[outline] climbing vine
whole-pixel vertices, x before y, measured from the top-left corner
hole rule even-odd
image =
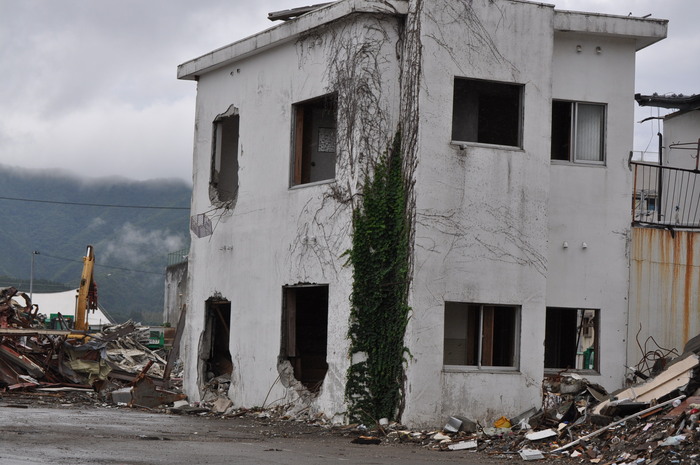
[[[369,422],[382,418],[397,419],[403,397],[404,357],[406,351],[404,339],[409,313],[407,302],[410,246],[407,217],[406,188],[402,168],[401,135],[398,131],[391,148],[375,164],[373,176],[366,179],[363,191],[362,204],[354,211],[352,248],[348,253],[353,269],[353,285],[349,333],[351,343],[350,352],[353,362],[349,368],[345,393],[351,420]]]

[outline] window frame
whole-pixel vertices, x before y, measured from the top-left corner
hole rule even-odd
[[[524,135],[524,107],[525,85],[520,83],[491,80],[454,76],[453,82],[451,133],[451,143],[475,145],[512,150],[522,150]],[[506,89],[510,92],[517,92],[517,111],[510,115],[511,123],[517,124],[515,140],[515,145],[506,141],[498,142],[485,140],[479,129],[481,120],[486,114],[479,111],[479,97],[492,95],[496,86],[503,87],[501,98]],[[477,98],[469,103],[477,107],[475,114],[476,120],[470,117],[472,113],[469,108],[458,107],[458,102],[466,99],[469,90],[477,94]],[[472,89],[460,89],[460,85],[468,85],[473,85]],[[475,133],[463,138],[465,132],[471,131]],[[513,136],[504,136],[505,140]],[[491,111],[490,119],[494,117]],[[491,133],[487,138],[493,137]],[[463,120],[458,124],[460,118]],[[496,127],[497,124],[490,124]]]
[[[593,334],[593,342],[590,347],[593,349],[593,368],[575,368],[580,354],[581,358],[581,365],[585,364],[585,357],[582,351],[579,355],[579,348],[582,343],[577,341],[574,356],[574,367],[559,367],[547,366],[547,353],[556,349],[555,344],[548,342],[547,334],[548,336],[547,324],[545,324],[545,337],[544,341],[545,353],[545,358],[543,361],[543,366],[545,373],[557,373],[563,371],[579,373],[600,374],[600,350],[601,308],[568,307],[546,306],[546,321],[550,321],[549,312],[570,311],[576,311],[576,331],[574,338],[579,338],[579,333],[588,328],[592,328]],[[593,317],[592,326],[585,322],[587,312],[593,312]],[[559,326],[557,330],[557,335],[562,336]],[[562,335],[565,336],[571,337],[571,335]]]
[[[292,104],[291,152],[290,161],[290,188],[297,188],[327,183],[335,181],[337,168],[337,154],[338,116],[337,93],[329,93]],[[321,129],[331,129],[335,131],[334,148],[333,152],[317,150],[317,153],[333,153],[332,170],[332,176],[322,179],[311,180],[311,167],[314,166],[313,154],[308,153],[309,146],[313,146],[313,134],[309,135],[305,130],[310,124],[312,130],[318,130],[317,138],[315,147],[317,148]],[[306,118],[313,118],[313,114],[308,110],[322,108],[326,106],[331,106],[333,121],[332,128],[322,124],[316,127]]]
[[[607,162],[607,139],[608,107],[607,103],[560,99],[552,99],[550,151],[550,162],[556,164],[568,164],[596,166],[606,166]],[[600,125],[600,143],[599,147],[600,159],[594,160],[579,158],[577,151],[578,135],[579,131],[578,124],[580,106],[600,107],[602,122]],[[569,123],[567,132],[568,140],[568,153],[566,159],[562,158],[554,158],[555,122],[555,116],[556,112],[554,105],[564,103],[569,104],[569,110],[568,115]]]
[[[518,305],[480,303],[451,301],[445,301],[443,317],[444,317],[443,350],[443,371],[448,372],[480,371],[485,372],[519,372],[520,368],[522,313],[522,307]],[[448,328],[454,328],[447,319],[448,305],[463,306],[466,312],[473,311],[474,307],[478,307],[479,313],[478,317],[479,325],[476,344],[477,349],[476,358],[476,364],[446,364],[446,345]],[[497,365],[482,365],[483,345],[484,339],[490,337],[493,346],[496,341],[497,334],[484,335],[484,311],[485,307],[493,308],[495,312],[499,308],[512,309],[513,313],[512,329],[512,352],[510,356],[512,360],[512,365],[503,366]],[[469,330],[465,324],[465,332],[464,336],[465,346],[469,344]]]

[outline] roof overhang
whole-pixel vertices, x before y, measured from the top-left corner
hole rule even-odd
[[[302,15],[318,9],[333,2],[326,2],[324,3],[311,5],[309,6],[300,7],[284,10],[272,12],[268,13],[268,19],[271,21],[279,21],[277,20],[287,21],[293,19]]]
[[[664,96],[656,95],[647,96],[647,95],[635,94],[635,99],[640,106],[648,106],[669,109],[677,109],[681,111],[691,111],[700,109],[700,95],[685,96],[681,95]]]
[[[385,0],[381,2],[369,0],[342,0],[322,6],[298,17],[249,37],[220,48],[182,64],[178,66],[177,78],[187,80],[197,80],[198,76],[215,70],[293,40],[314,29],[328,24],[355,13],[394,15],[405,15],[408,10],[408,0]]]
[[[626,16],[608,15],[595,13],[555,10],[554,21],[554,31],[561,33],[578,33],[605,36],[626,38],[635,40],[637,52],[638,51],[667,37],[668,20],[661,19]]]

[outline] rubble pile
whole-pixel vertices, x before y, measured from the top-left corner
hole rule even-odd
[[[560,373],[546,378],[543,384],[543,400],[541,408],[533,408],[511,419],[502,417],[491,425],[482,425],[467,418],[458,416],[450,417],[442,430],[413,431],[394,423],[378,426],[370,432],[362,424],[353,430],[369,445],[368,438],[380,438],[384,441],[415,444],[437,451],[476,451],[493,456],[518,457],[524,460],[564,460],[573,463],[658,465],[682,463],[700,463],[700,357],[692,352],[687,352],[664,366],[663,370],[655,369],[654,374],[642,375],[644,381],[609,395],[599,386],[574,373]]]
[[[38,306],[32,304],[29,296],[11,287],[0,290],[0,390],[44,392],[51,390],[95,391],[105,398],[113,391],[128,387],[130,396],[119,398],[137,406],[136,397],[148,407],[160,405],[161,401],[184,398],[184,395],[165,391],[162,387],[170,387],[170,377],[164,378],[165,373],[171,374],[172,368],[162,354],[147,348],[149,329],[131,321],[118,325],[106,326],[100,332],[88,334],[70,330],[65,324],[63,329],[48,329],[45,325],[46,318],[38,312]]]
[[[228,396],[228,392],[231,382],[231,377],[230,373],[211,378],[204,386],[200,406],[204,408],[209,408],[216,413],[224,413],[233,405]]]

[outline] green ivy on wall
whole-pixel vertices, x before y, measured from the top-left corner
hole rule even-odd
[[[410,244],[407,211],[406,186],[402,168],[401,136],[397,131],[391,149],[378,160],[373,175],[365,181],[362,200],[353,214],[353,234],[352,249],[348,251],[349,261],[353,268],[353,284],[349,330],[351,363],[348,373],[345,395],[348,403],[350,420],[370,423],[381,418],[399,419],[403,399],[405,348],[404,339],[409,312],[407,303]]]

